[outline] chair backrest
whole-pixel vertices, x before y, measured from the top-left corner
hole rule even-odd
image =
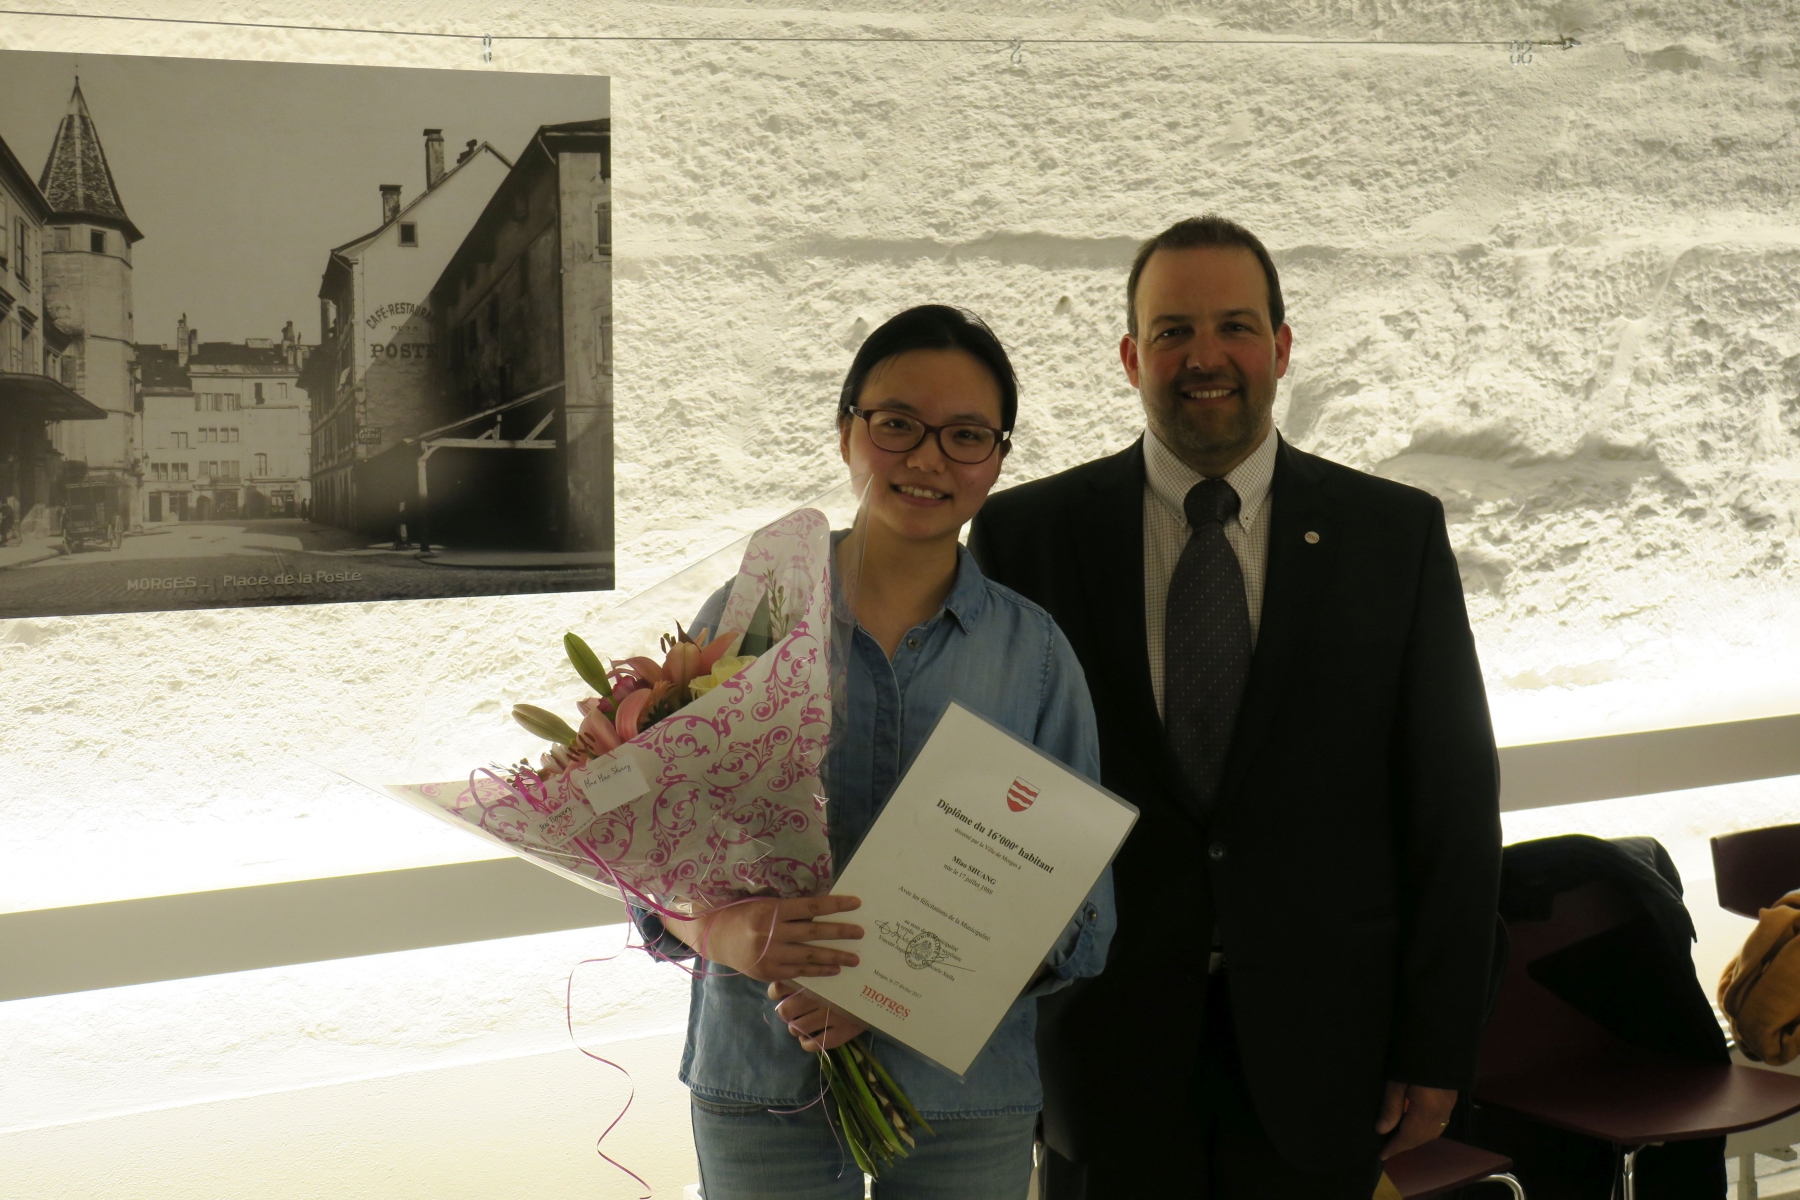
[[[1643,914],[1637,902],[1610,881],[1597,880],[1555,895],[1549,919],[1538,921],[1510,920],[1506,922],[1510,951],[1492,1016],[1482,1040],[1479,1075],[1492,1078],[1603,1054],[1618,1046],[1620,1040],[1538,982],[1529,971],[1532,963],[1572,945],[1639,919]]]
[[[1739,915],[1755,919],[1761,909],[1774,906],[1781,897],[1800,887],[1800,823],[1745,831],[1712,838],[1711,844],[1719,906]]]

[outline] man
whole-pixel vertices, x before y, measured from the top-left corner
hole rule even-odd
[[[1497,762],[1481,678],[1441,506],[1432,496],[1299,452],[1272,430],[1272,405],[1292,347],[1275,267],[1259,240],[1235,223],[1207,216],[1179,223],[1142,246],[1129,276],[1122,365],[1142,400],[1148,431],[1130,450],[994,496],[975,521],[969,544],[986,573],[1047,607],[1083,661],[1098,714],[1104,784],[1139,806],[1142,816],[1114,865],[1119,925],[1104,974],[1041,1002],[1040,1045],[1050,1200],[1183,1196],[1368,1200],[1383,1158],[1438,1136],[1474,1071],[1490,966],[1499,861]]]

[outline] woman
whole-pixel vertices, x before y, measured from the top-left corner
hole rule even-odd
[[[952,698],[994,721],[1085,775],[1099,775],[1095,723],[1084,677],[1069,644],[1042,608],[985,579],[957,538],[997,480],[1018,406],[1015,374],[1002,346],[978,317],[934,304],[904,311],[868,336],[852,363],[838,402],[839,447],[855,481],[868,484],[866,527],[848,656],[848,729],[834,740],[829,835],[835,863],[846,863]],[[666,953],[691,956],[701,949],[712,965],[694,984],[682,1078],[692,1092],[694,1134],[706,1200],[858,1200],[864,1183],[828,1123],[814,1052],[862,1035],[866,1028],[802,989],[795,981],[835,973],[859,960],[853,952],[813,943],[862,938],[862,927],[832,918],[859,907],[856,897],[826,896],[727,907],[689,921],[661,921],[640,912],[644,933]],[[1065,929],[1042,968],[961,1080],[899,1044],[878,1036],[878,1057],[936,1131],[874,1185],[882,1200],[1002,1200],[1027,1193],[1036,1113],[1041,1106],[1034,1041],[1037,996],[1101,969],[1114,924],[1109,873]],[[723,604],[723,592],[696,618],[696,627],[714,627]]]

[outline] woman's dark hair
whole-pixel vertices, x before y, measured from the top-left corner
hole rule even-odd
[[[988,325],[972,312],[951,306],[931,304],[913,307],[897,314],[870,333],[857,352],[845,378],[838,403],[839,422],[849,418],[851,409],[858,405],[868,378],[884,360],[915,350],[962,350],[981,362],[993,376],[1000,394],[1002,432],[1011,432],[1017,413],[1017,380],[1004,347]]]

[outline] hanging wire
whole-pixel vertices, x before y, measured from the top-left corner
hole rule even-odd
[[[345,34],[477,41],[490,61],[493,43],[814,43],[896,45],[984,45],[1010,50],[1016,66],[1023,48],[1046,46],[1357,46],[1422,46],[1515,47],[1523,44],[1568,50],[1582,43],[1567,35],[1524,42],[1518,39],[1178,38],[1020,37],[985,36],[904,36],[597,34],[496,34],[162,16],[0,9],[0,16]]]

